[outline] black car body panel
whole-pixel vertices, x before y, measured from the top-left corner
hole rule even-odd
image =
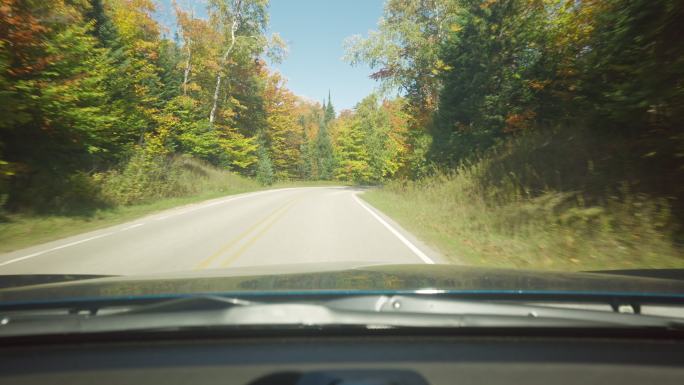
[[[661,295],[684,299],[684,281],[613,274],[535,271],[483,268],[452,265],[373,265],[354,263],[337,263],[333,264],[311,264],[241,268],[218,270],[206,270],[143,276],[86,277],[82,280],[7,288],[0,290],[0,304],[36,301],[46,301],[82,298],[137,297],[167,295],[188,295],[212,293],[282,293],[305,292],[309,293],[381,291],[414,292],[452,292],[478,294],[488,293],[529,294],[533,293],[593,295],[612,294],[643,296]]]

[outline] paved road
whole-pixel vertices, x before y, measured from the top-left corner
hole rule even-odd
[[[321,262],[420,263],[440,263],[440,257],[403,230],[398,225],[357,197],[361,190],[348,187],[312,187],[272,190],[227,197],[165,211],[128,223],[5,254],[0,255],[0,274],[103,274],[130,275],[231,267]]]

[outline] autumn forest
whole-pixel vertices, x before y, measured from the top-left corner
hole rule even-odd
[[[209,0],[202,16],[174,2],[175,25],[172,32],[154,20],[154,0],[0,0],[0,214],[10,223],[15,215],[70,215],[74,212],[138,204],[168,197],[196,194],[199,185],[187,176],[226,172],[262,186],[301,181],[335,181],[340,183],[383,186],[367,196],[370,202],[400,221],[424,223],[411,230],[443,246],[443,252],[465,254],[471,263],[558,268],[577,266],[681,266],[684,217],[684,29],[684,5],[678,0],[387,0],[376,31],[344,40],[348,65],[369,65],[379,88],[348,111],[335,108],[335,89],[319,102],[293,94],[283,76],[268,66],[287,58],[286,39],[269,31],[268,0]],[[608,262],[590,256],[624,247]]]

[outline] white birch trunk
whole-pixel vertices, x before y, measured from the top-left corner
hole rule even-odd
[[[184,72],[184,77],[182,87],[183,91],[183,95],[186,96],[187,94],[187,86],[191,69],[191,51],[189,47],[188,48],[188,58],[187,58],[185,67]]]
[[[221,60],[220,67],[223,68],[227,63],[228,58],[234,47],[236,38],[235,34],[239,25],[238,24],[240,16],[241,1],[238,1],[236,5],[235,13],[233,17],[233,21],[231,27],[231,41],[230,45],[224,54]],[[220,92],[221,78],[220,68],[217,77],[216,85],[213,97],[213,105],[210,113],[209,120],[212,125],[215,120],[217,109],[218,100]]]

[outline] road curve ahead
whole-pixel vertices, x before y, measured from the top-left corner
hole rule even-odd
[[[271,190],[226,197],[166,211],[124,224],[9,253],[0,255],[0,274],[89,274],[132,275],[219,268],[300,263],[353,262],[386,263],[440,263],[439,257],[385,216],[357,197],[361,190],[349,187],[308,187]]]

